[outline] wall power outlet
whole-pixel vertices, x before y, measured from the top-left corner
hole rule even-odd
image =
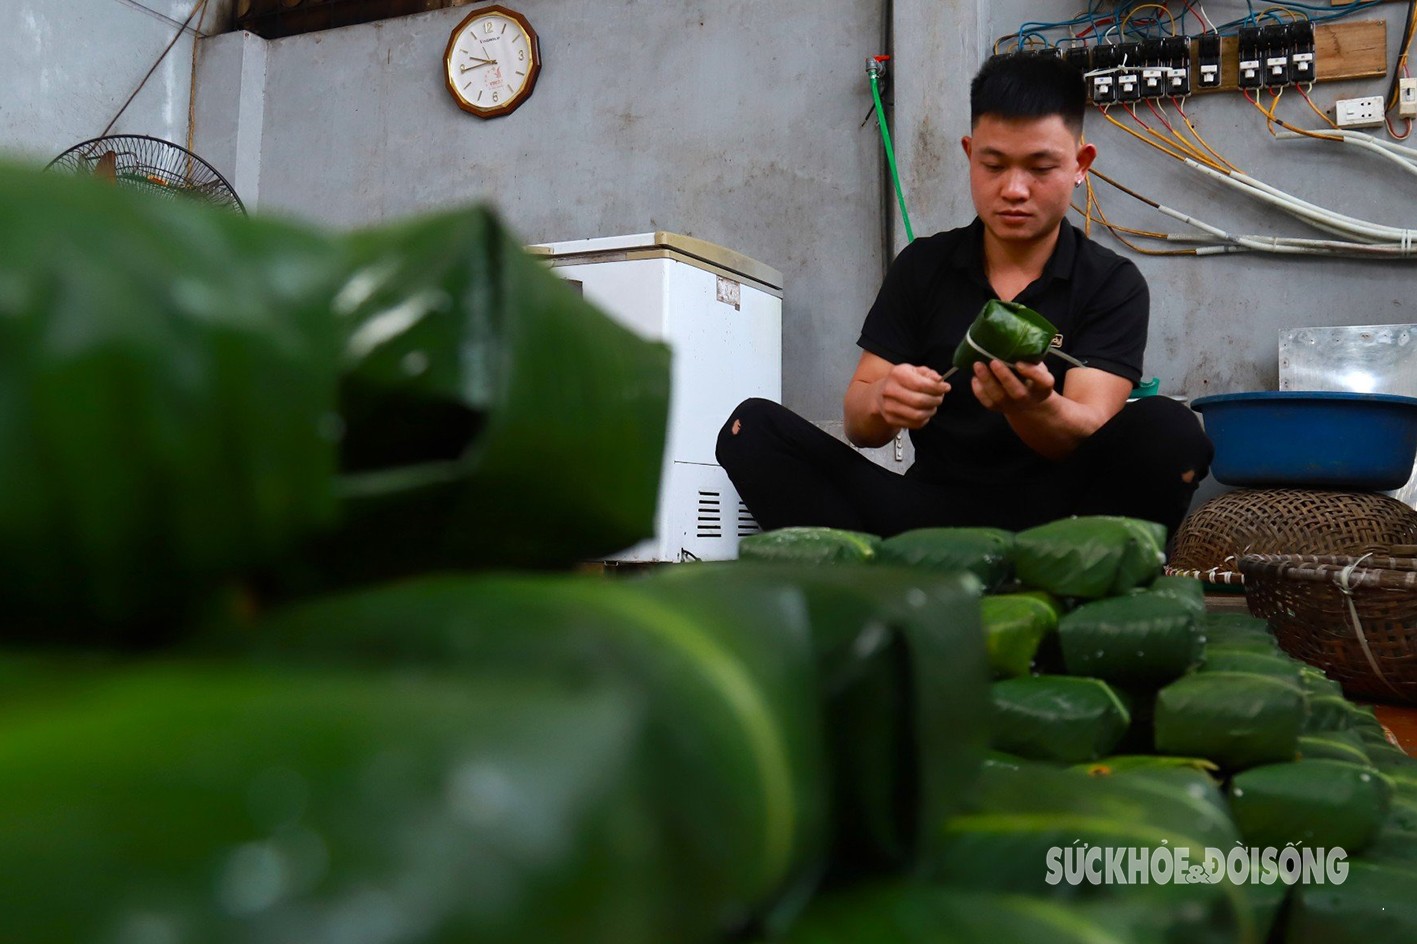
[[[1370,96],[1368,97],[1336,100],[1334,107],[1336,124],[1341,128],[1375,127],[1384,125],[1385,104],[1383,96]]]
[[[1398,110],[1399,116],[1405,118],[1412,118],[1417,117],[1417,78],[1409,77],[1399,79]]]

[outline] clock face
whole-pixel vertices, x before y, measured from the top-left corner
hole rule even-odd
[[[459,106],[470,113],[484,117],[494,117],[511,112],[530,96],[540,69],[540,60],[537,36],[526,19],[517,12],[495,5],[481,8],[469,15],[452,32],[445,56],[446,85]]]

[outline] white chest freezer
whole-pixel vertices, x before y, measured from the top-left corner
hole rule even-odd
[[[666,342],[672,349],[670,417],[654,538],[614,556],[617,562],[643,562],[733,559],[740,537],[760,531],[714,456],[717,434],[733,408],[746,397],[781,400],[781,308],[783,278],[779,271],[724,247],[673,233],[657,232],[559,242],[529,247],[530,252],[544,257],[559,276],[578,284],[583,296],[621,323],[645,337]]]

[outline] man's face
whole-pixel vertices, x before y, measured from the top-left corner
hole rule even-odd
[[[991,236],[1008,243],[1035,242],[1050,238],[1068,210],[1074,188],[1093,160],[1095,147],[1081,144],[1060,116],[1014,119],[983,115],[962,143],[969,160],[973,205]]]

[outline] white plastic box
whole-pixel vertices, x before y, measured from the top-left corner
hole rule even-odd
[[[673,233],[657,232],[529,246],[531,252],[545,257],[557,274],[578,285],[585,298],[643,337],[667,342],[672,350],[670,417],[654,537],[612,557],[621,563],[735,559],[739,538],[760,531],[714,456],[717,434],[733,408],[746,397],[781,398],[781,308],[783,279],[779,271],[724,247]]]

